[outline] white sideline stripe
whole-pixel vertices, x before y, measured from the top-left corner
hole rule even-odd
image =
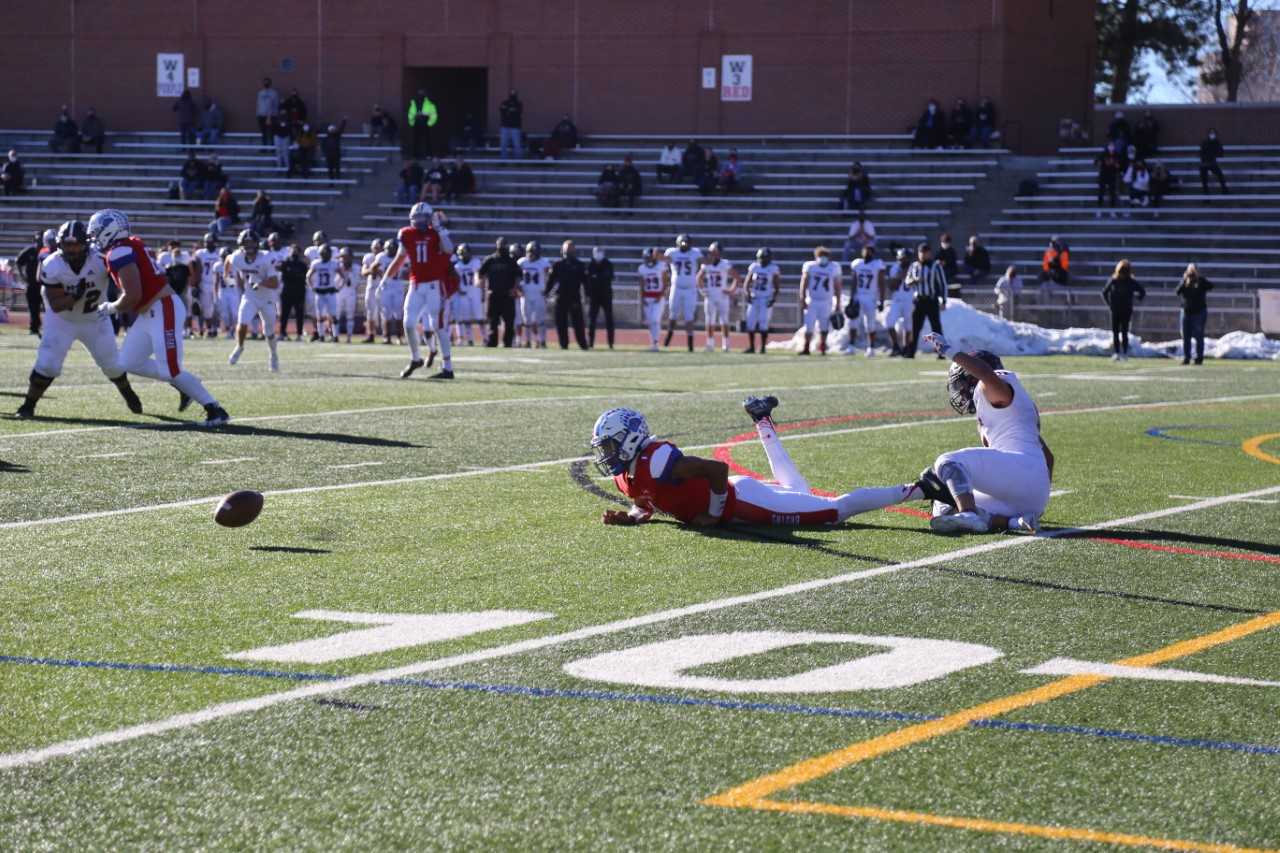
[[[367,462],[349,463],[326,466],[331,469],[344,469],[379,466],[386,464],[380,461],[365,461]]]
[[[396,485],[527,470],[585,460],[585,455],[502,467],[483,467],[423,476],[301,487],[264,492],[266,496],[300,494],[338,490]],[[22,521],[0,522],[0,530],[31,527],[102,518],[158,510],[183,508],[221,500],[221,495],[189,500]],[[952,417],[944,415],[927,420],[870,425],[799,434],[788,431],[779,434],[783,441],[792,441],[938,424],[961,423]],[[1262,398],[1280,397],[1280,393],[1245,397],[1141,404],[1041,412],[1042,417],[1053,415],[1089,414],[1128,409],[1194,405]],[[719,447],[723,442],[683,447],[685,451],[706,450]],[[447,403],[405,407],[410,408],[455,405],[471,405]]]
[[[75,457],[78,459],[99,459],[123,457],[133,455],[132,451],[123,451],[121,452],[106,453],[85,455]]]
[[[311,697],[329,695],[380,682],[411,677],[424,673],[510,656],[677,619],[816,590],[906,570],[970,557],[1039,540],[1132,524],[1280,492],[1280,485],[1265,489],[1208,499],[1198,503],[1153,511],[1106,522],[1031,536],[1009,537],[896,565],[889,565],[671,609],[551,635],[311,685],[251,699],[222,703],[197,711],[34,749],[0,755],[0,770],[42,763],[51,759],[73,755],[108,745],[122,743]]]
[[[1266,504],[1277,504],[1279,501],[1272,499],[1243,499],[1241,503]],[[1176,499],[1197,501],[1206,499],[1204,497],[1180,495],[1168,495],[1172,499]]]
[[[231,464],[245,462],[256,461],[256,457],[241,457],[239,458],[233,458],[209,460],[203,460],[198,464],[209,465],[218,465]]]

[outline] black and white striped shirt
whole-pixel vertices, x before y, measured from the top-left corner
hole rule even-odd
[[[910,266],[904,281],[913,288],[916,300],[925,302],[932,301],[945,301],[947,294],[947,284],[946,275],[942,264],[937,261],[932,261],[927,264],[917,261]]]

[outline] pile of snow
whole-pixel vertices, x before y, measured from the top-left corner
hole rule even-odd
[[[1090,328],[1048,329],[1029,323],[1006,321],[995,315],[978,310],[957,298],[951,298],[941,316],[942,327],[949,342],[966,349],[984,349],[1000,355],[1049,355],[1053,354],[1108,355],[1112,354],[1112,337],[1109,330]],[[1280,341],[1270,340],[1261,334],[1236,331],[1218,339],[1205,338],[1205,357],[1213,358],[1260,359],[1280,361]],[[1159,343],[1147,343],[1131,334],[1129,354],[1134,357],[1181,357],[1181,340]],[[839,331],[828,333],[828,350],[850,354],[861,351],[850,347],[850,327],[855,321]],[[790,339],[769,343],[769,349],[797,352],[803,348],[804,340],[803,330],[798,330]],[[887,338],[883,321],[887,311],[877,315],[877,340],[882,343]],[[920,341],[919,350],[933,352],[928,344]],[[865,336],[859,341],[865,347]]]

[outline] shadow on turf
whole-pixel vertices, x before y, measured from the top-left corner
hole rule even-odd
[[[24,466],[0,460],[0,473],[30,473],[30,469]]]
[[[299,432],[263,427],[237,424],[233,421],[216,429],[220,435],[234,435],[258,437],[288,438],[304,440],[330,442],[349,445],[415,449],[423,449],[427,446],[404,441],[378,438],[366,436],[325,432]]]
[[[282,546],[250,546],[249,550],[254,551],[276,553],[307,554],[331,554],[330,550],[313,548]]]
[[[1207,536],[1173,531],[1157,530],[1135,530],[1112,528],[1105,531],[1091,531],[1073,535],[1073,538],[1090,538],[1105,534],[1110,534],[1106,538],[1126,539],[1136,541],[1166,543],[1180,543],[1188,547],[1197,546],[1221,549],[1233,549],[1256,552],[1267,555],[1280,556],[1280,547],[1270,544],[1221,537]]]

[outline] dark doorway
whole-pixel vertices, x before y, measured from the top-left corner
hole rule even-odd
[[[407,120],[408,105],[418,91],[425,90],[429,99],[435,104],[438,112],[438,122],[431,130],[431,154],[445,156],[461,137],[461,132],[470,113],[482,134],[488,129],[487,117],[488,68],[471,67],[405,67],[403,77],[403,94],[398,118],[401,128],[401,143],[403,152],[412,153],[413,135]]]

